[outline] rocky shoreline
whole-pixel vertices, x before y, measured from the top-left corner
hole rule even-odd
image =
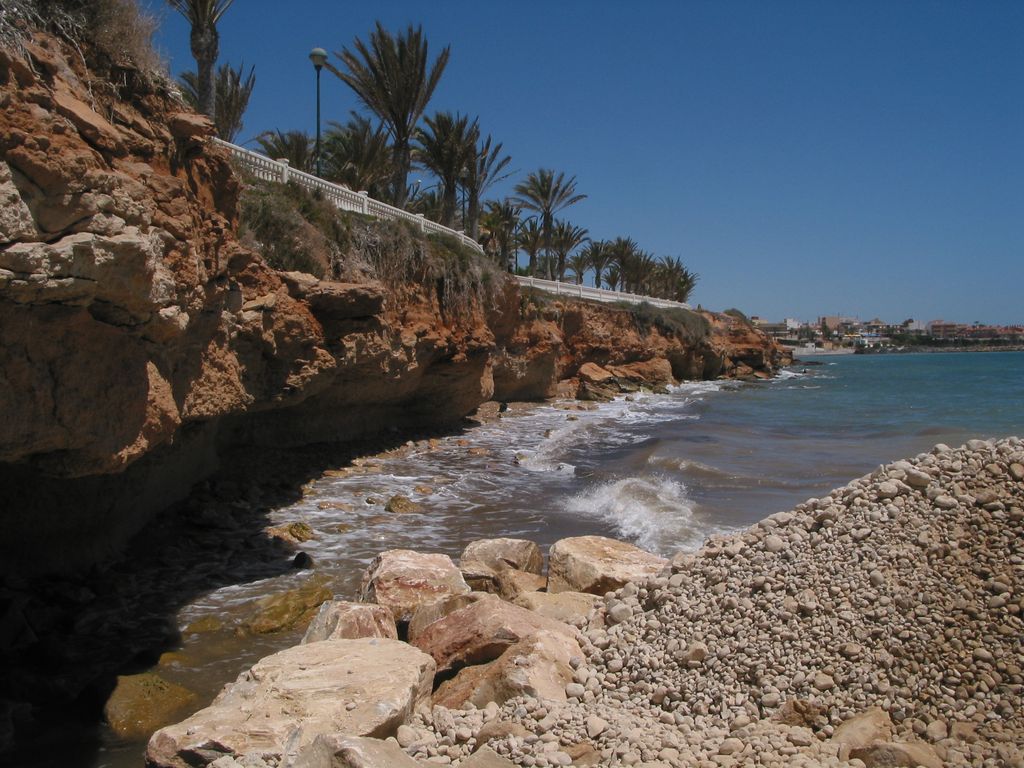
[[[443,764],[466,766],[644,765],[649,766],[806,765],[863,766],[1022,765],[1024,665],[1024,550],[1024,440],[973,441],[955,450],[943,445],[909,460],[900,461],[732,536],[711,538],[700,551],[666,560],[602,537],[573,537],[552,545],[545,574],[536,544],[500,538],[471,544],[457,567],[446,557],[399,550],[382,553],[366,572],[360,603],[326,602],[301,645],[266,658],[225,689],[214,704],[151,738],[146,760],[155,766],[417,766]]]

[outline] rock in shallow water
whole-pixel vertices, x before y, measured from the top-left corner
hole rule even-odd
[[[118,676],[116,687],[104,706],[104,716],[113,731],[122,738],[132,740],[146,738],[158,728],[181,716],[195,699],[195,694],[181,686],[167,681],[152,673]]]
[[[453,595],[465,594],[470,591],[459,570],[448,556],[440,554],[424,554],[409,550],[388,550],[378,555],[370,564],[363,576],[360,599],[382,605],[390,609],[398,622],[409,622],[418,607],[431,604]]]
[[[354,639],[372,637],[398,639],[394,618],[388,609],[380,605],[333,600],[323,604],[307,630],[301,642],[306,643],[337,639]]]

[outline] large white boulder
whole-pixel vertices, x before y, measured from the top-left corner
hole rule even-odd
[[[374,637],[398,639],[396,624],[391,611],[383,606],[367,603],[356,603],[338,600],[333,600],[322,604],[302,640],[302,644],[335,639],[353,639]]]
[[[363,576],[360,597],[365,602],[374,602],[390,609],[397,622],[408,622],[419,606],[436,602],[453,595],[469,593],[470,589],[459,570],[448,556],[441,554],[426,554],[408,550],[395,549],[382,552],[370,564]]]
[[[582,592],[600,595],[620,588],[629,582],[637,582],[657,575],[668,565],[669,561],[624,542],[600,536],[584,536],[563,539],[556,542],[549,551],[548,593],[556,593],[569,591]]]
[[[506,566],[533,573],[541,573],[543,560],[539,547],[535,542],[526,539],[506,538],[490,538],[476,540],[467,545],[461,556],[461,561],[479,561],[489,565],[496,570]]]
[[[158,730],[150,739],[146,753],[147,765],[171,768],[191,768],[225,756],[253,754],[278,761],[311,744],[318,735],[334,733],[384,738],[392,734],[416,712],[428,711],[435,666],[434,659],[411,646],[396,640],[374,638],[346,640],[329,640],[296,646],[266,657],[222,690],[213,703],[180,723]]]

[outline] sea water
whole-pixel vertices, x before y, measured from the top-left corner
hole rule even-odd
[[[709,535],[737,530],[872,471],[878,464],[928,451],[936,442],[958,445],[971,438],[1024,434],[1024,352],[827,357],[798,364],[771,381],[748,383],[730,381],[683,383],[666,394],[636,394],[580,411],[563,402],[510,410],[502,418],[390,457],[368,459],[364,474],[322,477],[301,502],[274,511],[274,522],[305,521],[317,536],[302,545],[338,597],[355,599],[365,565],[382,550],[396,548],[445,553],[455,558],[473,539],[501,536],[530,538],[545,546],[563,537],[596,533],[621,538],[663,555],[698,547]],[[160,675],[198,691],[204,701],[262,655],[297,642],[297,634],[238,639],[232,630],[259,597],[296,586],[310,575],[299,573],[217,589],[185,606],[175,618],[180,628],[211,614],[225,621],[223,633],[183,635],[180,662],[158,669]],[[139,748],[110,743],[99,755],[98,765],[126,765]],[[395,494],[405,495],[422,507],[416,514],[387,513],[383,504]]]

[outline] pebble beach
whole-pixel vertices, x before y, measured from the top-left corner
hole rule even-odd
[[[973,440],[958,449],[939,444],[929,452],[885,466],[826,495],[772,516],[733,536],[713,536],[696,553],[681,553],[655,572],[594,597],[593,608],[567,617],[580,652],[568,656],[568,672],[555,696],[525,689],[505,700],[448,707],[436,702],[448,681],[386,740],[323,735],[316,745],[335,744],[333,765],[397,765],[435,765],[489,766],[636,765],[652,767],[757,765],[860,766],[1024,765],[1021,691],[1024,684],[1024,440],[1008,438],[994,441]],[[293,753],[222,756],[217,767],[322,764],[301,749]],[[411,641],[453,669],[451,644],[441,653],[436,639]],[[538,663],[519,644],[503,654],[520,653],[511,663],[527,669]],[[553,581],[556,543],[552,549],[548,588]],[[377,748],[393,756],[374,763]]]

